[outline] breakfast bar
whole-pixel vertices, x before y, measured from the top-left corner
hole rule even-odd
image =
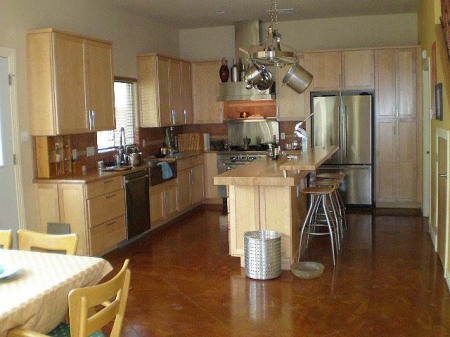
[[[282,233],[281,249],[282,269],[289,270],[296,257],[296,253],[299,237],[299,228],[305,217],[307,206],[307,199],[299,192],[306,186],[308,174],[318,168],[338,150],[337,146],[311,148],[289,159],[283,156],[276,160],[269,158],[258,159],[246,165],[226,172],[214,177],[214,185],[227,185],[228,206],[229,248],[230,255],[240,257],[242,266],[244,266],[244,233],[248,231],[263,230],[272,230]]]

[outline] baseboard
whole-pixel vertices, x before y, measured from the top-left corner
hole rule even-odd
[[[430,223],[428,227],[430,237],[434,248],[435,252],[437,252],[437,232],[436,234],[435,229]]]

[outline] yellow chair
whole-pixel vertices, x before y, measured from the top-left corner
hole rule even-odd
[[[8,333],[7,337],[44,337],[48,336],[59,337],[65,336],[78,337],[100,337],[105,335],[99,331],[110,322],[114,322],[111,331],[110,337],[120,337],[127,301],[130,282],[130,271],[128,268],[129,260],[126,259],[121,269],[114,278],[101,284],[88,287],[71,290],[68,296],[70,325],[65,323],[60,323],[56,328],[46,335],[20,328],[14,329]],[[101,307],[98,312],[93,309]]]
[[[62,252],[66,253],[68,255],[75,255],[77,249],[78,239],[78,235],[74,233],[72,234],[68,234],[58,235],[42,233],[23,229],[19,229],[17,232],[18,236],[18,244],[19,250],[34,250],[39,251]]]
[[[12,230],[0,230],[0,248],[7,249],[11,249],[12,245]]]

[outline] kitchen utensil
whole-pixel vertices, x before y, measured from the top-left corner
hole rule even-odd
[[[306,70],[298,64],[294,64],[290,69],[283,78],[283,83],[288,86],[299,94],[304,92],[310,84],[313,78],[313,76]]]
[[[249,144],[250,146],[251,139],[246,136],[244,139],[244,150],[248,150],[249,148]]]
[[[129,165],[131,165],[133,167],[141,165],[142,159],[142,153],[138,152],[140,153],[132,153],[128,155],[129,161]]]
[[[265,68],[263,68],[263,70],[261,72],[262,77],[259,83],[255,84],[256,89],[260,91],[264,91],[268,89],[272,86],[273,82],[273,77],[272,73]]]
[[[311,279],[316,278],[322,275],[324,269],[324,265],[320,263],[316,262],[308,262],[304,261],[306,262],[297,262],[292,264],[291,269],[292,273],[296,276],[303,279]]]

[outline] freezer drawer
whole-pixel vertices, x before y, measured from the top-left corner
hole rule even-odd
[[[348,173],[339,187],[339,191],[346,205],[351,206],[360,206],[369,207],[373,206],[373,198],[372,165],[322,165],[316,173],[321,173],[329,171],[332,172],[337,169],[344,168],[348,170]]]

